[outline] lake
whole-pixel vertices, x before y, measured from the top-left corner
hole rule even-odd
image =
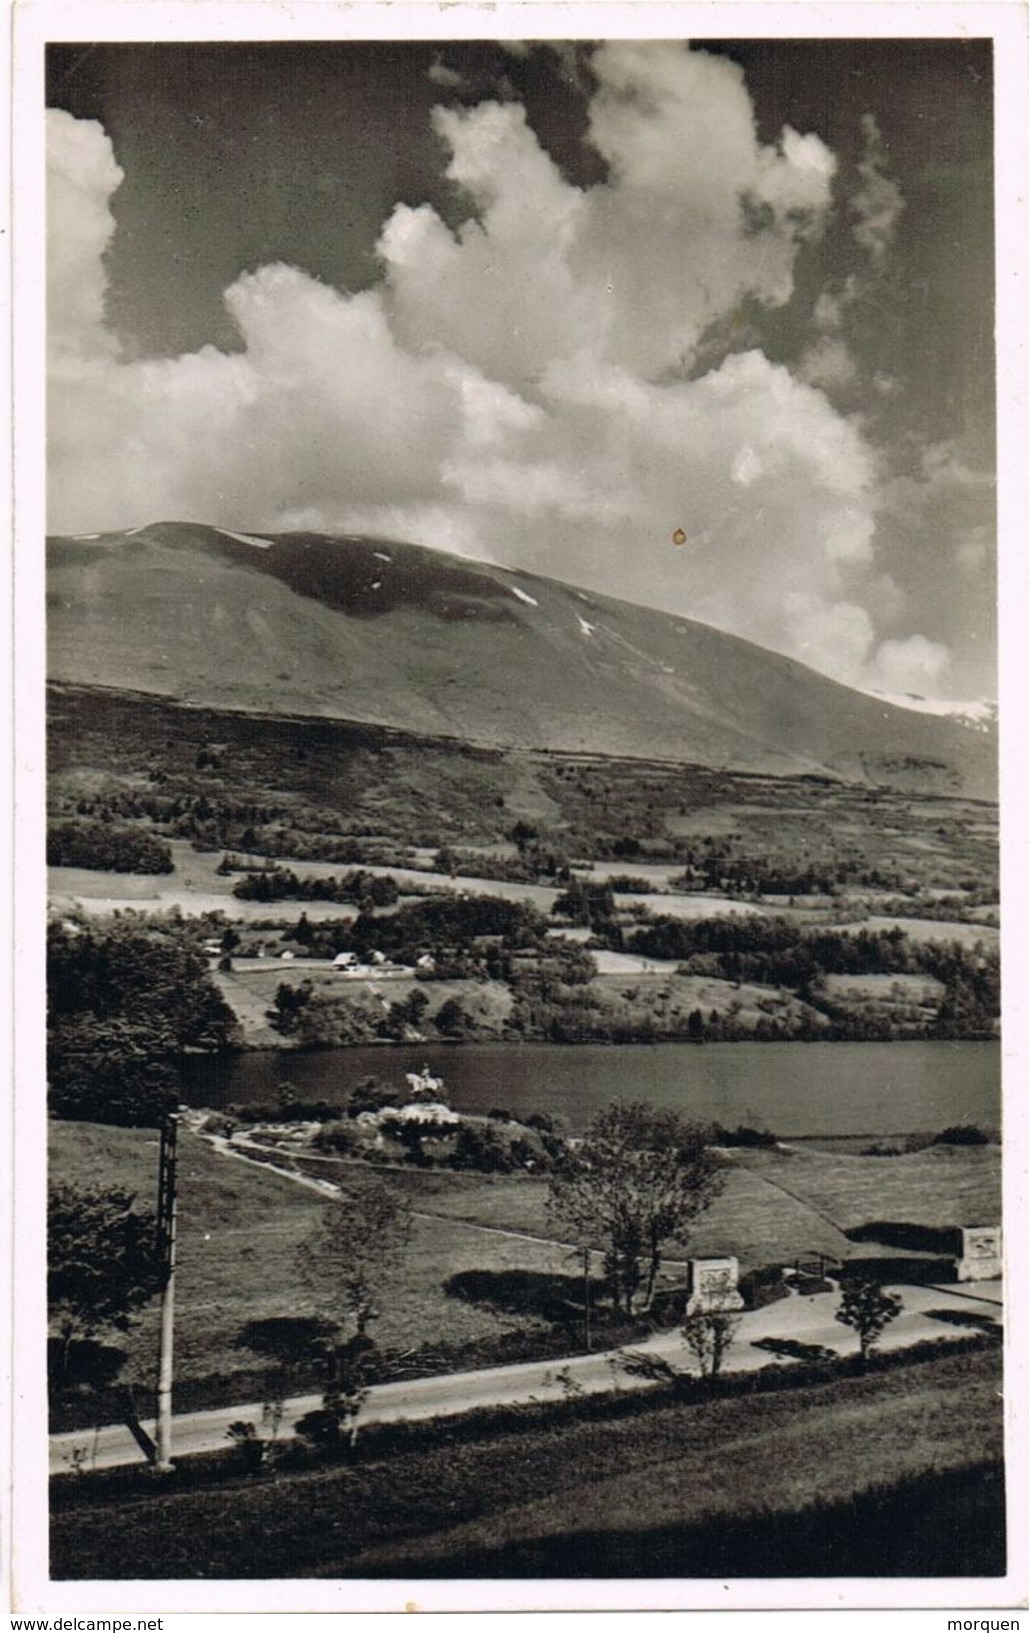
[[[504,1107],[517,1116],[540,1110],[563,1113],[575,1134],[612,1098],[638,1098],[700,1119],[763,1126],[780,1135],[889,1135],[936,1130],[962,1121],[997,1126],[1001,1119],[999,1046],[994,1042],[805,1043],[623,1046],[488,1045],[360,1046],[309,1053],[266,1051],[189,1062],[187,1097],[191,1104],[220,1108],[232,1103],[274,1102],[278,1085],[287,1080],[301,1099],[343,1100],[347,1087],[371,1074],[402,1087],[403,1074],[427,1066],[444,1079],[454,1108],[475,1113]]]

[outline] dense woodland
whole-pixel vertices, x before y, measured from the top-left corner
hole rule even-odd
[[[211,980],[207,962],[195,948],[195,932],[183,926],[119,923],[100,929],[71,921],[52,923],[48,932],[48,1071],[51,1111],[63,1117],[152,1127],[181,1097],[177,1066],[188,1051],[226,1051],[237,1039],[236,1019]]]
[[[167,844],[140,826],[117,825],[107,820],[53,823],[48,826],[46,855],[48,865],[147,875],[161,875],[173,872],[172,852]]]

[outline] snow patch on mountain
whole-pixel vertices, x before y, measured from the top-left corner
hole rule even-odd
[[[271,540],[237,532],[225,529],[218,529],[222,534],[237,541],[265,550],[271,547]]]
[[[951,719],[967,728],[988,733],[996,726],[998,715],[998,707],[996,701],[986,700],[964,701],[960,700],[927,698],[918,694],[908,693],[896,694],[880,692],[874,692],[870,694],[895,707]]]

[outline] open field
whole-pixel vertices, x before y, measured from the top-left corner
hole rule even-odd
[[[188,914],[220,913],[242,924],[273,920],[295,922],[303,912],[311,922],[356,918],[357,908],[346,904],[283,899],[268,903],[242,900],[231,893],[238,876],[218,874],[222,852],[198,852],[185,840],[170,840],[174,872],[158,878],[82,868],[56,867],[48,868],[48,898],[57,906],[77,905],[101,917],[128,910],[159,913],[177,909]],[[868,911],[865,893],[855,893],[854,908],[845,913],[850,896],[814,898],[770,898],[754,901],[715,893],[670,891],[668,881],[681,867],[649,868],[629,863],[631,875],[652,876],[657,889],[651,893],[619,892],[616,898],[620,907],[690,920],[751,914],[841,930],[902,928],[914,941],[947,941],[994,946],[1000,941],[998,928],[979,921],[925,919]],[[372,863],[360,864],[367,874],[394,877],[403,894],[406,888],[419,895],[436,892],[482,894],[525,903],[549,915],[560,892],[558,887]],[[289,867],[299,878],[325,878],[346,872],[345,864],[290,858]],[[580,874],[599,883],[627,871],[627,865],[598,864]]]
[[[127,816],[190,801],[181,822],[202,833],[212,848],[243,848],[247,828],[258,835],[258,848],[285,833],[337,843],[342,836],[377,836],[425,851],[442,843],[491,847],[508,840],[513,821],[530,817],[547,844],[559,843],[571,860],[587,857],[620,873],[661,867],[665,881],[710,840],[727,856],[760,857],[769,868],[821,870],[895,890],[893,879],[925,889],[987,888],[996,875],[996,808],[986,802],[876,788],[818,777],[759,775],[664,762],[512,749],[486,749],[353,723],[254,716],[187,707],[154,697],[58,686],[52,690],[49,731],[50,797],[55,813],[75,814],[80,802],[113,799]],[[197,819],[194,802],[202,798],[211,817]]]
[[[313,923],[357,917],[355,907],[327,902],[305,903],[286,901],[270,904],[240,900],[231,894],[235,878],[217,873],[222,852],[196,851],[189,841],[175,839],[168,841],[173,860],[173,873],[159,877],[136,876],[84,868],[56,867],[48,868],[48,898],[54,905],[67,908],[77,904],[88,913],[103,917],[118,912],[168,913],[176,909],[188,915],[220,913],[243,924],[265,921],[271,917],[294,923],[304,911]],[[340,866],[324,866],[324,873],[341,872]]]
[[[804,1575],[995,1574],[1003,1570],[1001,1489],[1002,1423],[997,1352],[977,1351],[813,1386],[679,1405],[645,1398],[593,1408],[525,1409],[505,1424],[467,1422],[420,1432],[381,1451],[370,1437],[353,1464],[280,1471],[273,1481],[228,1480],[215,1489],[151,1489],[143,1500],[71,1486],[51,1517],[52,1571],[57,1578],[291,1577],[797,1575],[798,1544]],[[855,1504],[839,1521],[831,1505]]]
[[[419,1547],[406,1567],[412,1574],[438,1570],[444,1561],[460,1575],[477,1575],[482,1568],[520,1574],[564,1560],[578,1574],[616,1574],[618,1564],[602,1565],[606,1539],[618,1539],[623,1572],[633,1555],[632,1539],[644,1544],[644,1558],[662,1532],[666,1557],[675,1558],[675,1533],[694,1526],[799,1510],[816,1503],[830,1504],[872,1487],[887,1487],[930,1468],[952,1470],[1002,1453],[1000,1408],[989,1399],[991,1366],[940,1366],[936,1381],[913,1370],[895,1396],[877,1380],[881,1392],[871,1396],[837,1385],[828,1423],[825,1404],[811,1391],[807,1413],[796,1412],[796,1402],[764,1397],[761,1418],[745,1409],[724,1414],[708,1406],[680,1423],[684,1445],[653,1449],[653,1458],[602,1473],[577,1467],[573,1490],[564,1487],[446,1531]],[[391,1540],[360,1558],[359,1567],[377,1575],[392,1560],[398,1567],[404,1555]],[[832,1561],[814,1555],[804,1572],[832,1574]],[[708,1414],[721,1419],[722,1437],[716,1438]],[[723,1566],[727,1574],[749,1574],[746,1567],[729,1568],[730,1554]],[[968,1371],[984,1373],[971,1383]]]
[[[777,1152],[747,1151],[745,1161],[751,1173],[769,1183],[782,1184],[808,1205],[830,1215],[845,1231],[872,1221],[897,1221],[942,1226],[998,1223],[1000,1216],[1000,1149],[993,1145],[964,1147],[936,1145],[919,1152],[890,1157],[863,1157],[800,1146]]]
[[[972,948],[978,943],[989,949],[999,947],[1000,931],[996,927],[979,923],[969,923],[912,918],[901,915],[885,916],[872,914],[862,921],[860,927],[870,931],[900,929],[913,942],[954,941],[966,948]],[[853,928],[853,925],[839,924],[839,928]],[[828,923],[827,928],[835,927]]]
[[[302,1187],[270,1170],[218,1155],[207,1142],[183,1130],[180,1150],[176,1360],[179,1383],[269,1368],[270,1363],[240,1341],[246,1324],[313,1313],[316,1300],[298,1284],[297,1249],[315,1228],[327,1201],[314,1190]],[[543,1275],[569,1271],[567,1250],[547,1242],[534,1243],[471,1231],[455,1219],[416,1218],[402,1265],[382,1290],[382,1316],[375,1333],[382,1347],[405,1350],[441,1343],[458,1347],[496,1339],[526,1326],[525,1317],[447,1297],[444,1285],[449,1276],[487,1264],[499,1271],[513,1267]],[[51,1124],[51,1176],[87,1187],[101,1173],[105,1184],[124,1184],[137,1190],[141,1202],[149,1202],[155,1193],[157,1144],[145,1131],[56,1122]],[[141,1386],[151,1381],[157,1345],[157,1309],[148,1305],[137,1326],[117,1341],[129,1351],[123,1379]]]
[[[214,979],[242,1025],[245,1045],[250,1048],[289,1048],[294,1042],[271,1029],[266,1016],[280,983],[292,986],[309,983],[316,997],[329,998],[346,1015],[349,1033],[338,1039],[327,1033],[324,1042],[375,1041],[375,1026],[391,1002],[403,1003],[417,992],[428,1001],[419,1025],[425,1029],[446,1002],[456,999],[471,1022],[471,1034],[478,1042],[501,1041],[515,1005],[510,987],[500,980],[423,980],[383,969],[368,977],[348,977],[326,960],[234,959],[231,972],[216,971]],[[727,1013],[744,1032],[770,1017],[796,1025],[804,1015],[812,1028],[829,1022],[780,988],[749,982],[731,982],[713,977],[676,975],[674,965],[633,955],[602,952],[596,957],[600,974],[582,989],[598,1019],[625,1026],[649,1024],[684,1037],[692,1011]]]
[[[579,1346],[579,1333],[554,1326],[554,1300],[574,1307],[582,1300],[581,1256],[546,1214],[546,1182],[526,1176],[495,1176],[384,1169],[416,1212],[409,1247],[382,1289],[376,1339],[385,1350],[440,1350],[440,1369],[459,1363],[460,1355],[504,1358],[506,1346],[528,1335],[545,1346],[560,1338],[566,1354]],[[200,1137],[184,1129],[181,1150],[177,1341],[177,1369],[182,1403],[237,1399],[271,1363],[241,1341],[247,1323],[314,1313],[316,1301],[298,1282],[297,1250],[327,1204],[322,1195],[272,1171],[221,1155]],[[815,1151],[750,1152],[731,1161],[724,1193],[694,1227],[689,1252],[737,1254],[743,1271],[820,1252],[842,1258],[850,1248],[843,1229],[883,1218],[933,1224],[988,1222],[998,1217],[999,1153],[996,1147],[936,1149],[888,1160]],[[155,1189],[157,1146],[149,1132],[56,1121],[51,1124],[51,1176],[77,1184],[124,1184],[148,1202]],[[119,1344],[128,1352],[123,1378],[142,1387],[151,1379],[156,1343],[156,1310],[152,1305]],[[682,1287],[686,1249],[669,1244],[664,1284]],[[322,1162],[308,1168],[322,1177],[346,1176],[347,1165]],[[447,1291],[452,1279],[465,1276],[465,1297]],[[468,1297],[468,1272],[480,1273],[476,1298]]]

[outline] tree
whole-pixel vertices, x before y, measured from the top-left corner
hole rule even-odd
[[[570,1145],[564,1163],[552,1181],[549,1205],[555,1216],[587,1237],[604,1239],[605,1267],[612,1283],[615,1306],[631,1314],[642,1285],[645,1308],[652,1299],[664,1244],[671,1236],[684,1243],[687,1225],[714,1200],[722,1185],[721,1164],[709,1145],[707,1130],[670,1111],[658,1109],[646,1103],[614,1101],[593,1119],[580,1143]]]
[[[99,929],[70,920],[49,926],[47,948],[48,1012],[48,1072],[52,1109],[58,1116],[153,1127],[180,1097],[176,1065],[188,1051],[228,1049],[238,1029],[235,1019],[210,977],[206,960],[195,950],[193,930],[172,923],[151,929],[135,922]]]
[[[299,1249],[301,1276],[319,1306],[318,1312],[331,1323],[339,1344],[348,1327],[361,1336],[378,1313],[374,1303],[376,1290],[384,1285],[407,1239],[410,1227],[410,1209],[405,1199],[379,1175],[355,1175],[347,1179],[347,1190],[325,1207],[317,1228]]]
[[[344,1102],[344,1109],[347,1117],[356,1119],[362,1112],[375,1112],[397,1105],[401,1094],[395,1087],[385,1084],[373,1074],[362,1079],[355,1085],[347,1090]]]
[[[855,1330],[858,1338],[862,1370],[867,1367],[870,1351],[881,1335],[886,1326],[900,1314],[903,1308],[902,1299],[897,1295],[887,1293],[877,1281],[870,1277],[846,1282],[843,1286],[840,1305],[834,1315],[837,1321]]]
[[[702,1376],[717,1377],[721,1371],[722,1362],[734,1339],[739,1325],[741,1300],[727,1274],[714,1288],[709,1283],[705,1291],[704,1306],[685,1317],[682,1330],[685,1342],[699,1364]]]
[[[336,1442],[343,1424],[349,1425],[351,1444],[356,1440],[358,1412],[377,1368],[378,1352],[366,1329],[379,1314],[374,1302],[378,1292],[384,1287],[408,1237],[410,1226],[409,1203],[379,1176],[350,1178],[347,1191],[326,1208],[314,1233],[299,1249],[301,1277],[313,1294],[328,1328],[328,1381],[321,1408],[298,1424],[298,1432],[322,1444]]]
[[[134,1312],[158,1293],[162,1282],[162,1268],[157,1241],[156,1218],[151,1210],[134,1208],[135,1194],[118,1187],[80,1189],[65,1183],[51,1187],[48,1202],[48,1303],[50,1322],[61,1342],[61,1373],[66,1374],[70,1346],[75,1339],[89,1338],[107,1328],[126,1329]]]
[[[519,852],[523,852],[528,845],[539,838],[539,830],[531,824],[519,819],[513,826],[508,835],[509,839],[514,843]]]
[[[435,1016],[435,1023],[439,1032],[448,1037],[463,1036],[474,1024],[464,1008],[456,998],[451,997],[441,1005]]]
[[[50,825],[47,834],[47,865],[66,866],[147,875],[167,874],[173,871],[172,853],[168,845],[145,830],[113,825],[105,822],[78,822]]]
[[[179,1055],[193,1049],[218,1050],[230,1047],[236,1026],[235,1018],[210,977],[207,961],[193,946],[193,933],[165,924],[159,928],[116,923],[101,930],[70,923],[53,924],[48,930],[47,949],[48,1010],[52,1022],[61,1016],[88,1013],[100,1020],[119,1018],[148,1024],[161,1039],[164,1053]]]
[[[320,1448],[331,1449],[338,1445],[343,1428],[347,1429],[351,1446],[357,1442],[359,1412],[369,1392],[380,1358],[374,1342],[366,1335],[358,1333],[334,1349],[329,1383],[323,1395],[322,1406],[308,1413],[296,1423],[296,1432],[301,1438]]]
[[[455,1143],[449,1159],[450,1166],[455,1169],[466,1169],[483,1172],[511,1172],[516,1165],[510,1150],[510,1143],[505,1141],[494,1127],[487,1123],[473,1121],[460,1124]]]
[[[300,1026],[303,1012],[310,1003],[315,991],[311,980],[306,978],[297,985],[287,982],[281,982],[276,991],[273,1009],[266,1012],[272,1026],[284,1036],[291,1036],[297,1033]]]
[[[57,1016],[51,1026],[48,1041],[49,1106],[54,1115],[63,1119],[93,1121],[132,1127],[158,1127],[180,1101],[182,1084],[167,1052],[167,1035],[146,1023],[119,1017],[98,1021],[91,1013]]]

